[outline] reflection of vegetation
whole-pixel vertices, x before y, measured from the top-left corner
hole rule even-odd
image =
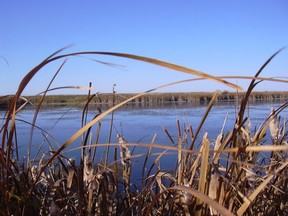
[[[98,54],[119,56],[148,62],[183,72],[214,80],[239,89],[239,87],[219,78],[173,64],[144,57],[118,53],[75,53],[59,56],[57,52],[46,59],[37,66],[23,79],[15,96],[10,100],[1,129],[0,170],[0,206],[2,215],[105,215],[219,215],[253,215],[266,214],[287,215],[288,203],[287,190],[287,167],[288,163],[287,152],[287,126],[278,115],[288,106],[288,101],[271,113],[259,128],[252,128],[249,119],[245,114],[245,110],[252,95],[253,88],[259,83],[259,75],[264,68],[277,53],[271,57],[251,79],[251,83],[246,92],[239,96],[240,103],[234,127],[224,133],[223,128],[216,139],[215,143],[211,143],[206,132],[202,139],[199,135],[203,124],[220,95],[218,90],[209,97],[206,112],[198,126],[192,125],[182,130],[178,120],[177,125],[176,138],[165,128],[166,135],[174,145],[156,144],[156,134],[149,144],[141,143],[128,143],[122,135],[118,135],[118,143],[109,143],[99,144],[98,139],[101,132],[101,120],[118,108],[132,101],[143,100],[152,90],[135,95],[127,95],[115,101],[115,105],[103,112],[99,109],[99,113],[89,122],[86,116],[90,103],[94,103],[98,95],[86,95],[83,108],[82,123],[83,127],[69,138],[65,143],[55,149],[50,138],[50,134],[43,130],[43,136],[47,141],[50,151],[37,158],[30,158],[31,144],[28,148],[27,160],[22,161],[18,154],[18,142],[22,141],[17,139],[17,116],[28,101],[18,108],[17,103],[24,89],[31,79],[45,65],[61,58],[82,54]],[[76,166],[74,160],[66,158],[63,152],[68,146],[82,135],[82,145],[74,151],[80,150],[79,155],[81,162]],[[161,170],[161,157],[171,151],[178,153],[175,162],[176,170]],[[107,157],[96,163],[95,155],[97,148],[108,147],[113,148],[114,156],[110,161]],[[56,96],[45,96],[49,89],[49,85],[43,96],[39,97],[35,107],[35,116],[31,125],[37,126],[36,121],[39,110],[44,102],[56,100]],[[138,177],[141,182],[139,186],[132,177],[134,160],[143,159],[142,175]],[[63,96],[60,100],[75,104],[83,101],[81,96]],[[138,146],[147,147],[147,151],[135,156],[131,149]],[[153,147],[163,151],[151,158]],[[173,95],[173,101],[180,101],[180,97]],[[287,82],[283,80],[268,79],[277,82]],[[196,142],[200,142],[200,148],[196,148]],[[270,129],[271,139],[267,138]],[[175,83],[153,89],[155,90]],[[31,138],[34,133],[31,129]],[[42,149],[40,145],[38,152]]]

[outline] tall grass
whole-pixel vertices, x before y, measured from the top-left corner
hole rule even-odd
[[[265,80],[276,82],[288,82],[284,79],[260,78],[260,74],[266,66],[280,51],[277,52],[268,59],[253,77],[237,77],[252,80],[240,105],[235,125],[226,132],[222,129],[214,143],[206,132],[203,137],[199,137],[204,123],[212,108],[217,97],[222,92],[216,90],[199,125],[190,125],[182,131],[179,120],[175,123],[178,136],[176,142],[165,127],[164,131],[172,144],[156,143],[156,134],[150,143],[130,143],[126,141],[122,134],[118,134],[118,143],[110,143],[111,131],[107,143],[98,143],[101,131],[102,119],[130,101],[158,89],[184,82],[190,82],[202,79],[210,79],[240,90],[242,88],[225,80],[232,77],[217,77],[201,72],[166,62],[146,57],[120,53],[100,52],[83,52],[60,55],[63,50],[59,50],[47,58],[33,69],[24,77],[10,103],[2,122],[1,130],[0,173],[0,207],[2,215],[161,215],[288,215],[287,179],[288,149],[286,120],[279,117],[281,112],[288,107],[288,102],[284,102],[278,109],[272,111],[258,128],[252,129],[249,123],[250,119],[245,115],[249,100],[249,96],[257,84]],[[65,64],[67,58],[80,55],[107,55],[132,59],[150,63],[198,76],[199,78],[175,82],[143,92],[116,104],[104,111],[99,109],[97,114],[91,121],[87,117],[89,104],[96,95],[91,93],[91,88],[89,88],[86,104],[83,109],[82,120],[82,127],[65,142],[56,149],[48,143],[49,151],[36,158],[31,158],[31,144],[28,150],[27,160],[23,160],[19,157],[17,143],[17,116],[29,101],[20,107],[16,106],[23,91],[35,74],[39,73],[44,66],[58,60],[64,60],[44,92],[39,104],[35,108],[35,115],[31,123],[30,143],[32,143],[33,131],[37,126],[36,121],[44,98],[50,90],[50,85]],[[65,151],[75,140],[82,136],[82,144],[73,151],[79,151],[80,164],[75,164],[74,159],[65,157]],[[175,162],[176,170],[161,170],[161,158],[170,152],[176,152],[177,158]],[[132,178],[133,166],[133,160],[143,158],[140,187],[134,183]],[[110,159],[106,156],[102,161],[95,163],[95,157],[97,149],[106,147],[114,151],[114,158]],[[147,148],[147,152],[139,154],[133,154],[133,148],[140,147]],[[153,147],[163,150],[155,156],[152,152]],[[194,144],[202,140],[199,148]],[[48,136],[47,132],[43,130],[43,135]],[[268,132],[272,138],[267,138]],[[193,128],[197,128],[194,133]]]

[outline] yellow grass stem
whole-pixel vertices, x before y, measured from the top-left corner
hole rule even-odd
[[[231,79],[250,80],[254,79],[256,80],[263,81],[267,81],[283,83],[288,83],[288,78],[284,79],[274,78],[258,77],[248,76],[216,76],[217,78],[226,79]],[[206,78],[193,78],[189,79],[181,80],[173,82],[173,85],[196,81],[206,80]]]
[[[144,176],[146,168],[146,166],[149,156],[151,153],[151,151],[153,147],[153,145],[156,139],[157,135],[158,134],[154,134],[154,135],[151,141],[150,146],[145,156],[145,158],[142,169],[142,187],[144,184]]]
[[[218,78],[209,74],[196,70],[185,67],[167,62],[147,57],[130,54],[123,53],[107,52],[75,52],[77,53],[73,53],[61,55],[48,59],[48,63],[55,60],[71,56],[88,55],[105,55],[121,57],[127,58],[149,63],[160,66],[164,67],[177,71],[193,75],[207,79],[213,80],[217,82],[219,82],[233,88],[240,90],[242,90],[242,88],[241,87],[234,84]]]
[[[240,151],[251,152],[269,152],[288,151],[288,146],[284,145],[285,146],[281,145],[263,145],[259,146],[249,146],[244,149],[245,148],[240,147],[225,149],[216,151],[216,152],[223,153],[235,153]]]
[[[182,153],[180,149],[182,149],[182,140],[179,136],[178,141],[178,150],[179,148],[178,153],[178,182],[177,180],[178,185],[181,185],[182,177],[182,157],[181,159]]]
[[[171,190],[180,190],[190,194],[196,197],[200,200],[212,207],[221,215],[226,216],[233,216],[233,213],[228,210],[217,202],[209,197],[203,193],[190,187],[184,186],[175,186],[171,188],[168,189]]]
[[[232,131],[228,131],[228,132],[225,139],[224,140],[217,149],[214,149],[214,155],[212,163],[216,164],[216,162],[217,164],[221,153],[223,153],[223,150],[226,146],[229,140],[231,139],[232,135]]]
[[[250,152],[265,152],[276,151],[274,152],[281,151],[288,151],[288,145],[274,146],[276,145],[265,145],[261,146],[249,146],[245,148],[246,149],[240,147],[223,149],[216,150],[209,150],[210,153],[233,153],[241,151]],[[167,150],[176,151],[180,151],[186,153],[195,154],[199,154],[201,151],[201,147],[199,151],[198,150],[194,150],[184,149],[186,148],[179,149],[178,147],[168,146],[160,144],[153,144],[153,148],[165,149]],[[146,147],[150,148],[152,144],[148,143],[127,143],[123,144],[120,144],[124,146]],[[90,147],[106,147],[107,145],[114,146],[119,146],[119,144],[117,143],[109,143],[111,144],[105,143],[107,144],[91,144]],[[90,146],[82,146],[67,150],[66,152],[69,152],[77,150],[84,148],[88,148]],[[147,154],[142,154],[145,155]]]
[[[162,144],[158,144],[154,143],[152,146],[152,148],[155,148],[169,150],[176,151],[178,152],[179,150],[185,153],[190,153],[199,154],[200,151],[196,150],[191,150],[184,148],[180,149],[177,147],[164,145]],[[149,143],[125,143],[120,145],[127,146],[133,146],[138,147],[136,146],[142,147],[146,147],[150,148],[151,146],[151,144]],[[115,146],[119,146],[119,144],[117,143],[109,143],[111,144],[106,143],[104,144],[91,144],[91,147],[105,147],[108,145]],[[73,148],[66,151],[67,152],[69,152],[77,150],[84,148],[89,148],[86,146],[78,146],[80,147]]]
[[[191,176],[189,181],[189,185],[193,185],[192,184],[195,179],[195,175],[198,165],[199,162],[201,158],[201,154],[198,154],[197,157],[191,167],[189,171],[190,174],[191,172]],[[204,151],[203,150],[203,146],[200,147],[200,152]]]
[[[208,163],[209,151],[210,143],[208,139],[207,138],[207,132],[206,132],[203,137],[202,143],[203,147],[203,151],[201,152],[202,156],[200,170],[200,175],[198,185],[198,191],[204,194],[205,194],[206,185],[207,179]],[[196,216],[200,216],[202,212],[203,199],[197,198],[196,201],[196,209],[197,209],[195,213]]]

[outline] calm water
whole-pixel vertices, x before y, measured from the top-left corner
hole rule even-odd
[[[125,107],[114,112],[114,123],[111,140],[112,144],[117,142],[117,133],[122,133],[128,142],[135,143],[139,142],[149,144],[154,134],[158,134],[155,143],[167,145],[172,145],[172,144],[163,130],[163,126],[167,129],[177,144],[177,131],[176,120],[179,120],[182,131],[191,124],[195,132],[206,110],[206,106],[194,106],[186,104],[172,104],[167,106],[157,107]],[[35,128],[32,141],[32,150],[34,157],[37,150],[42,145],[41,152],[48,152],[50,145],[53,149],[57,149],[59,145],[61,145],[72,135],[81,128],[82,108],[56,107],[43,107],[38,116],[36,123],[38,127],[46,131],[49,135],[46,140],[44,133],[39,129]],[[203,132],[208,132],[208,138],[212,143],[221,131],[224,120],[228,113],[228,118],[224,130],[225,131],[232,129],[235,119],[235,104],[220,104],[213,107],[201,131],[197,145],[199,145],[202,137]],[[17,119],[17,133],[19,152],[21,157],[27,155],[27,147],[29,144],[29,138],[31,126],[28,124],[20,121],[20,119],[31,123],[35,112],[33,109],[25,109],[18,114]],[[268,116],[272,107],[278,108],[281,104],[267,104],[260,103],[256,104],[251,104],[249,108],[249,116],[253,127],[259,126],[264,118]],[[107,143],[111,119],[111,115],[103,119],[101,129],[99,143]],[[176,151],[163,157],[166,166],[175,166]],[[65,155],[69,157],[80,158],[80,150],[75,150],[71,151],[65,150]],[[90,121],[98,112],[95,106],[91,106],[86,121]],[[69,150],[75,148],[81,145],[81,137],[69,146]],[[147,149],[138,147],[134,149],[134,154],[146,153]],[[104,148],[97,150],[96,160],[100,160],[103,155]],[[96,125],[92,129],[92,142],[95,143]],[[143,162],[141,158],[135,160],[134,165],[136,167]],[[282,117],[287,116],[287,109],[281,113]],[[114,147],[110,150],[111,160],[113,160],[113,151]],[[1,119],[4,115],[4,111],[0,111]],[[164,150],[155,149],[154,152],[160,152]]]

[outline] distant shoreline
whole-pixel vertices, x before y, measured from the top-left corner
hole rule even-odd
[[[186,92],[176,93],[149,93],[133,100],[128,104],[152,104],[159,105],[173,102],[180,103],[184,102],[188,103],[203,104],[208,103],[211,99],[213,95],[213,92]],[[86,104],[88,95],[46,95],[42,105],[65,104]],[[252,92],[249,98],[250,102],[270,102],[283,101],[288,99],[288,91],[283,92],[277,91],[267,91],[263,92]],[[113,104],[113,99],[115,104],[138,94],[134,93],[116,93],[113,98],[113,93],[100,93],[95,95],[90,102],[92,104]],[[217,98],[216,102],[233,102],[239,100],[245,96],[245,92],[227,92],[223,91]],[[7,107],[12,96],[2,96],[0,99],[0,107]],[[41,96],[28,96],[24,97],[34,104],[38,104],[40,100]],[[25,101],[23,100],[18,102],[21,104]]]

